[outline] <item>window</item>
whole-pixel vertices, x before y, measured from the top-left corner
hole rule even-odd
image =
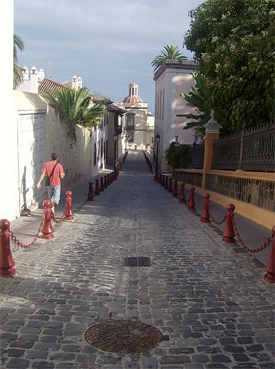
[[[135,114],[133,113],[128,113],[127,116],[127,128],[134,129],[135,123]]]

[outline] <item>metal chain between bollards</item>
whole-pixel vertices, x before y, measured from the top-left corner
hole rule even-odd
[[[9,228],[9,232],[11,240],[17,245],[22,248],[28,248],[32,246],[36,241],[42,228],[45,217],[45,214],[43,214],[42,218],[38,231],[35,236],[31,243],[27,244],[29,245],[24,244],[20,241],[17,238],[11,230]]]
[[[218,225],[222,224],[226,219],[226,215],[228,214],[225,214],[224,218],[219,222],[215,220],[212,213],[210,208],[210,204],[208,200],[208,208],[210,217],[213,222],[214,223]]]
[[[263,243],[259,248],[255,249],[251,249],[247,247],[244,243],[241,238],[235,221],[234,214],[235,213],[231,213],[232,219],[233,228],[236,235],[241,245],[244,249],[246,251],[249,253],[258,253],[262,251],[268,247],[271,243],[272,239],[272,236],[268,238],[268,240]]]
[[[61,223],[65,218],[65,211],[64,211],[60,219],[58,221],[55,217],[53,213],[51,216],[51,219],[57,224]]]

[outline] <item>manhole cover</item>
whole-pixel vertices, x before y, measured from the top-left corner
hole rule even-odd
[[[132,267],[150,267],[151,265],[150,257],[126,257],[125,260],[125,266]]]
[[[110,352],[127,354],[134,353],[139,353],[151,350],[159,344],[164,338],[163,334],[156,328],[152,326],[139,321],[119,320],[112,320],[110,321],[102,322],[88,329],[85,334],[86,341],[92,346],[99,349]]]

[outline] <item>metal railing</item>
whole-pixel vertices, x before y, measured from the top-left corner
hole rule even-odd
[[[273,124],[269,126],[261,127],[247,130],[242,133],[233,135],[225,138],[221,138],[213,143],[213,152],[212,169],[234,170],[239,169],[254,171],[258,171],[275,172],[275,128]]]

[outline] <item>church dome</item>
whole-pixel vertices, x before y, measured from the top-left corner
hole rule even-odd
[[[138,95],[138,86],[135,82],[131,82],[129,86],[129,94],[123,101],[123,103],[127,104],[136,105],[139,103],[142,103],[143,101]]]

